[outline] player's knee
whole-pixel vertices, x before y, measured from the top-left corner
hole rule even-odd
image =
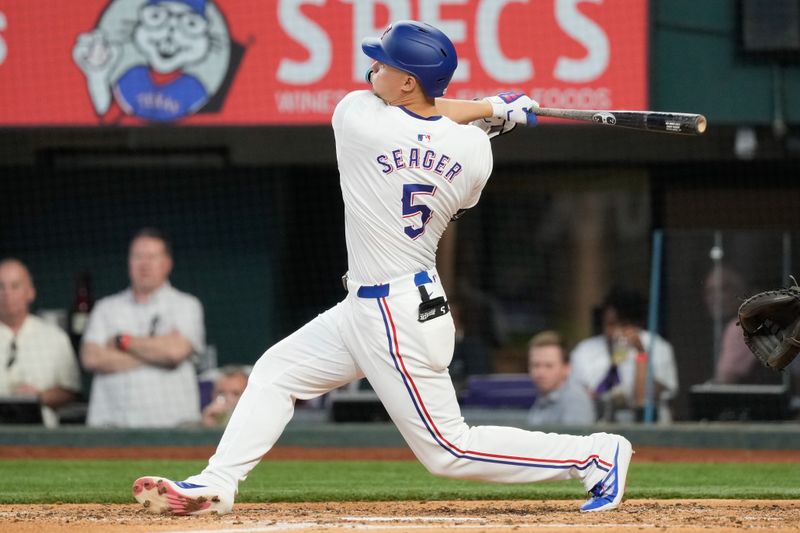
[[[458,459],[443,449],[442,452],[433,457],[421,459],[422,464],[432,475],[445,478],[459,478],[457,466]]]
[[[280,363],[280,359],[271,355],[272,348],[264,353],[257,361],[253,367],[249,377],[249,382],[258,384],[263,387],[276,387],[280,385],[279,377],[284,375],[285,366]]]

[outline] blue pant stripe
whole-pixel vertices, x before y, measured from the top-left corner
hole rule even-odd
[[[472,456],[458,452],[440,440],[429,424],[420,407],[408,381],[409,379],[400,367],[393,345],[393,340],[387,316],[382,304],[386,299],[379,299],[377,302],[383,320],[388,342],[389,352],[395,367],[401,377],[412,402],[421,420],[429,433],[436,443],[453,456],[458,458],[484,462],[517,466],[532,467],[554,469],[565,469],[574,468],[578,470],[584,470],[594,463],[600,470],[608,471],[608,469],[599,464],[595,458],[587,462],[581,466],[574,464],[560,465],[531,463]]]

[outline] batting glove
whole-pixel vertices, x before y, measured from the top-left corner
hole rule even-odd
[[[532,111],[540,106],[538,103],[523,93],[517,92],[505,92],[485,99],[492,105],[492,116],[499,119],[528,126],[534,126],[537,122],[537,117]]]
[[[517,122],[510,121],[495,117],[491,117],[489,118],[484,118],[473,121],[471,124],[483,130],[488,135],[489,139],[505,134],[513,130],[517,126]]]

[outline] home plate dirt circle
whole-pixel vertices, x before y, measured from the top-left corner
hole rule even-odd
[[[491,533],[511,532],[518,533],[532,532],[674,530],[684,532],[739,531],[800,532],[800,500],[626,500],[618,510],[604,513],[581,513],[576,510],[582,501],[532,501],[436,501],[237,504],[233,513],[222,516],[178,517],[153,515],[132,504],[109,505],[91,504],[0,505],[0,529],[4,532],[37,533],[72,533],[98,531],[113,533],[166,532],[301,532],[400,532],[483,531]]]

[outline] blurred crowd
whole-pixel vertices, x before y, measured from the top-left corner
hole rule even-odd
[[[98,301],[91,310],[76,355],[69,338],[63,330],[30,313],[36,294],[33,279],[26,266],[16,258],[0,261],[0,344],[4,358],[0,375],[0,392],[6,407],[0,411],[5,423],[23,415],[30,421],[36,419],[25,406],[31,406],[40,413],[42,423],[50,427],[59,425],[58,410],[83,397],[87,399],[85,422],[87,426],[130,428],[196,426],[218,427],[224,425],[246,386],[249,370],[246,366],[221,368],[205,375],[212,380],[207,397],[201,399],[201,381],[198,376],[197,363],[206,348],[203,306],[197,298],[172,286],[169,279],[173,266],[172,243],[160,229],[149,227],[138,231],[130,241],[128,257],[129,286]],[[92,376],[90,390],[82,391],[81,369]]]
[[[30,312],[37,295],[33,277],[24,262],[14,258],[0,259],[0,423],[29,422],[58,426],[60,416],[78,404],[86,408],[77,420],[93,427],[224,427],[247,383],[250,367],[245,364],[207,369],[199,376],[198,363],[207,348],[203,306],[199,299],[172,286],[169,280],[174,264],[171,241],[161,230],[152,227],[140,229],[130,240],[128,251],[128,286],[95,302],[78,343],[72,342],[64,330]],[[569,347],[561,333],[550,330],[536,333],[527,344],[527,373],[505,378],[520,381],[521,404],[527,407],[530,427],[553,424],[586,425],[609,422],[632,423],[650,420],[666,425],[673,420],[672,403],[679,391],[678,372],[673,345],[661,335],[647,331],[648,303],[644,295],[628,287],[612,287],[595,309],[595,332]],[[706,310],[717,330],[713,374],[705,385],[786,384],[790,381],[761,367],[746,347],[736,321],[738,305],[750,289],[741,275],[725,265],[715,265],[702,284]],[[474,305],[464,297],[450,302],[456,329],[456,347],[450,370],[460,395],[475,398],[487,381],[476,378],[493,374],[492,349],[499,343],[489,308]],[[83,376],[91,377],[89,390],[82,390]],[[306,404],[323,408],[329,403],[323,400]],[[800,373],[795,363],[789,374],[798,377]],[[509,391],[507,380],[503,385],[507,400]]]

